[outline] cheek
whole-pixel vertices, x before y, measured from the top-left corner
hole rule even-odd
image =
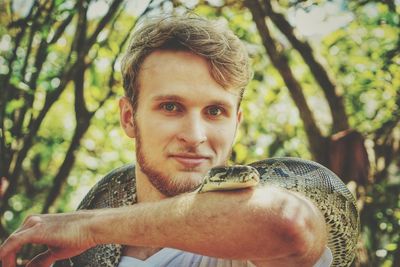
[[[210,137],[213,142],[215,146],[217,146],[219,150],[224,151],[230,151],[235,135],[236,129],[236,125],[234,124],[229,124],[227,125],[222,125],[218,127],[214,127],[214,129],[213,133]]]
[[[141,130],[142,136],[145,140],[146,139],[153,144],[155,144],[159,145],[162,143],[169,142],[169,140],[173,139],[179,131],[179,127],[173,123],[163,120],[159,120],[149,119],[142,123],[143,127],[141,127],[142,131]]]

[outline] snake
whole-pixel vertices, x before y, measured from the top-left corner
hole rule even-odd
[[[215,191],[224,191],[240,189],[249,188],[258,185],[260,178],[258,171],[254,168],[250,166],[244,165],[235,165],[233,166],[218,166],[213,168],[209,170],[203,179],[198,189],[195,190],[195,192],[200,193]]]
[[[333,255],[333,260],[331,266],[346,267],[351,265],[355,257],[356,247],[358,240],[360,224],[358,211],[355,198],[340,178],[327,168],[320,164],[310,160],[288,157],[270,158],[245,165],[220,166],[210,169],[195,192],[200,193],[223,190],[233,190],[261,186],[277,186],[293,192],[298,192],[312,201],[321,212],[326,222],[328,239],[327,244]],[[136,203],[135,165],[131,164],[120,167],[114,170],[101,179],[88,193],[79,205],[77,209],[88,209],[111,208],[132,205]],[[79,255],[69,259],[56,262],[55,267],[73,266],[86,267],[117,267],[122,255],[123,246],[118,244],[103,244],[92,248]]]

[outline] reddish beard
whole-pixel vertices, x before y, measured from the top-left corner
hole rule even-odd
[[[177,195],[195,190],[199,185],[199,183],[192,183],[193,179],[187,178],[189,179],[175,179],[166,175],[161,171],[157,171],[157,166],[153,166],[146,156],[143,150],[142,142],[142,138],[136,121],[135,124],[136,155],[138,166],[142,172],[146,175],[148,179],[151,183],[159,192],[168,197],[176,196]],[[184,171],[190,172],[191,170],[188,169]]]

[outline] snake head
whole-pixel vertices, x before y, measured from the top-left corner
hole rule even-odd
[[[241,189],[250,187],[254,186],[258,184],[260,179],[260,175],[256,169],[250,166],[242,165],[235,165],[233,166],[218,166],[211,169],[209,171],[205,177],[201,186],[199,189],[199,192]]]

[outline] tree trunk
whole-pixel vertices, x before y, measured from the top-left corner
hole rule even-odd
[[[292,45],[300,54],[308,67],[309,67],[312,74],[322,90],[329,105],[332,119],[332,132],[334,133],[345,130],[349,128],[348,118],[345,111],[342,97],[338,95],[335,84],[333,83],[324,67],[315,59],[312,49],[308,42],[299,40],[295,35],[293,28],[288,22],[283,15],[274,11],[271,4],[270,0],[265,0],[264,10],[266,15],[270,18],[277,27],[286,37]]]
[[[317,161],[324,165],[328,162],[328,160],[326,152],[328,144],[328,140],[323,137],[317,125],[316,125],[314,117],[307,103],[301,87],[299,83],[295,78],[289,66],[289,64],[283,53],[278,48],[275,41],[271,36],[265,20],[265,16],[262,12],[262,8],[258,1],[246,0],[245,4],[251,12],[254,20],[256,24],[264,46],[271,61],[282,77],[290,93],[292,98],[298,109],[300,116],[303,121],[309,144],[310,150],[316,161]]]

